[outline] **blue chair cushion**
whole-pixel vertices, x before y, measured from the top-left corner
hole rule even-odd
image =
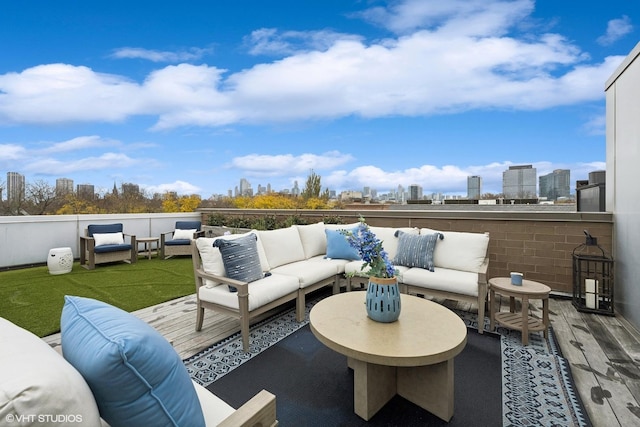
[[[112,233],[123,232],[123,226],[120,222],[115,224],[96,224],[88,225],[87,230],[88,236],[92,238],[94,233]]]
[[[169,246],[173,246],[173,245],[177,246],[184,245],[190,245],[190,240],[186,239],[175,239],[173,240],[169,240],[165,241],[165,244]]]
[[[187,230],[191,230],[194,229],[198,231],[200,231],[201,227],[201,221],[176,221],[175,229]]]
[[[94,252],[97,253],[104,253],[122,251],[128,251],[132,249],[132,248],[131,244],[119,244],[115,245],[105,245],[97,246],[94,248]]]
[[[195,389],[184,364],[169,342],[152,327],[132,314],[103,302],[84,297],[66,296],[61,318],[61,342],[64,356],[81,374],[92,390],[102,418],[113,427],[128,426],[204,426],[205,422]]]

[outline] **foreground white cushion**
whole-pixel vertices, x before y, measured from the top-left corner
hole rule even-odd
[[[324,263],[305,260],[284,265],[271,270],[272,273],[294,276],[298,278],[300,288],[305,288],[328,278],[335,277],[337,273],[336,266],[330,263]]]
[[[389,256],[389,260],[393,260],[397,253],[399,239],[395,235],[397,231],[402,231],[408,234],[414,235],[418,235],[420,231],[416,228],[406,227],[392,228],[394,227],[373,227],[369,226],[370,230],[376,235],[376,237],[382,241],[382,246]]]
[[[7,421],[7,426],[56,425],[101,426],[101,421],[96,402],[89,387],[81,375],[59,354],[46,343],[35,335],[5,319],[0,317],[0,425]],[[36,418],[40,415],[75,417],[60,420],[56,423]],[[14,420],[23,415],[22,422],[9,422],[12,416]]]
[[[200,403],[205,421],[205,426],[217,426],[225,419],[234,413],[236,411],[231,406],[199,384],[193,382],[194,387]]]

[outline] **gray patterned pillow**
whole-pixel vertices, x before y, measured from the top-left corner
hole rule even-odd
[[[235,239],[217,239],[213,242],[213,246],[218,247],[221,253],[227,277],[244,282],[252,282],[264,277],[257,249],[257,236],[254,234],[248,234],[247,236]],[[236,290],[230,286],[231,292]]]
[[[399,237],[398,244],[398,248],[396,256],[393,261],[394,264],[409,267],[418,267],[434,272],[434,252],[436,244],[438,238],[443,239],[444,235],[437,233],[426,235],[415,235],[406,233],[399,230],[395,233]]]

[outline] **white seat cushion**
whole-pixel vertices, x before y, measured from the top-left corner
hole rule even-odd
[[[345,265],[344,269],[344,273],[348,275],[364,276],[369,269],[367,266],[364,270],[360,270],[363,264],[363,261],[351,261]],[[397,271],[396,277],[399,283],[403,283],[403,273],[410,268],[403,266],[394,266]]]
[[[313,262],[311,261],[305,260],[302,261],[286,264],[271,270],[271,273],[275,273],[297,277],[300,288],[305,288],[328,278],[335,277],[337,273],[336,266],[330,263]]]
[[[402,283],[409,285],[419,286],[427,289],[431,289],[455,293],[472,296],[478,296],[478,273],[447,269],[436,267],[434,272],[419,268],[412,268],[406,271],[402,275]]]
[[[250,311],[263,306],[277,299],[293,292],[297,292],[299,288],[299,281],[297,277],[277,274],[271,274],[271,275],[248,284],[249,294],[249,309]],[[207,285],[200,287],[198,292],[201,300],[219,304],[230,308],[239,309],[238,298],[238,293],[230,292],[227,285]]]
[[[336,274],[343,274],[345,271],[345,265],[353,261],[341,259],[335,259],[327,258],[323,255],[319,255],[308,259],[307,261],[312,262],[318,262],[324,264],[333,265],[336,269]]]

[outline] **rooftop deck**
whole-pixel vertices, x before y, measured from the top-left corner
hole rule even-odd
[[[570,363],[576,386],[594,426],[627,426],[640,425],[640,335],[620,316],[612,317],[577,312],[569,299],[551,298],[550,303],[550,319],[564,356]],[[201,332],[195,332],[195,294],[140,310],[133,313],[154,327],[169,340],[183,360],[240,330],[238,320],[207,310]],[[476,307],[447,300],[439,301],[448,307],[476,311]],[[45,338],[52,345],[59,345],[59,333]],[[532,315],[542,312],[540,307],[532,304],[530,308]]]

